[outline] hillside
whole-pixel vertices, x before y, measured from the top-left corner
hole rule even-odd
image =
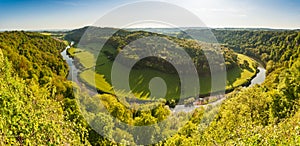
[[[65,77],[68,75],[68,67],[66,63],[61,56],[60,53],[66,46],[63,42],[58,41],[54,39],[49,36],[42,35],[38,33],[26,32],[22,31],[18,32],[14,31],[12,32],[6,32],[0,33],[0,47],[5,57],[7,57],[10,62],[12,62],[12,68],[15,73],[19,76],[25,80],[29,82],[32,80],[37,81],[41,85],[53,84],[56,88],[57,92],[57,98],[60,98],[60,96],[70,96],[71,92],[69,88],[63,81],[66,81]]]
[[[67,98],[73,98],[71,84],[65,78],[68,72],[68,68],[60,55],[60,51],[66,46],[62,43],[51,38],[51,37],[29,32],[4,32],[0,34],[0,109],[1,113],[0,120],[0,134],[1,136],[0,145],[38,145],[45,144],[52,145],[69,144],[76,145],[81,143],[80,135],[77,132],[82,130],[67,118],[69,114],[64,110],[67,108],[64,104]]]

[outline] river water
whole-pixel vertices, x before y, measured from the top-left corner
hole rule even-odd
[[[67,49],[71,47],[70,46],[66,46],[68,47],[62,52],[61,53],[62,56],[64,60],[66,60],[67,63],[69,67],[69,73],[67,78],[68,80],[72,80],[76,79],[77,81],[78,70],[74,64],[73,63],[73,59],[67,55]]]
[[[264,66],[260,65],[257,69],[260,71],[256,74],[255,79],[254,77],[251,81],[251,84],[248,86],[252,86],[256,84],[260,84],[265,80],[266,76],[266,69],[262,67]]]

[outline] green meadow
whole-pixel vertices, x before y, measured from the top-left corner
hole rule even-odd
[[[113,63],[103,52],[108,51],[112,51],[113,49],[109,47],[104,47],[100,53],[94,49],[91,49],[96,46],[83,46],[85,49],[72,48],[68,49],[68,53],[72,56],[76,58],[85,69],[79,75],[80,79],[88,85],[94,87],[103,92],[110,93],[114,93],[125,89],[116,89],[112,87],[111,78],[111,70]],[[149,86],[149,82],[155,77],[159,77],[165,81],[167,88],[166,95],[162,98],[171,99],[179,99],[180,94],[184,97],[188,97],[191,93],[195,92],[195,89],[189,88],[190,91],[185,91],[185,93],[181,93],[181,91],[179,75],[175,74],[170,74],[163,72],[150,68],[144,68],[142,69],[131,69],[130,72],[129,79],[119,84],[124,84],[124,86],[129,83],[130,91],[140,98],[148,98],[150,94]],[[256,73],[256,62],[249,57],[238,53],[238,58],[240,66],[245,66],[245,67],[236,67],[227,71],[226,90],[230,90],[240,86],[250,81],[250,80]],[[200,89],[199,94],[203,95],[211,93],[211,80],[210,76],[199,76]],[[119,63],[115,62],[118,66],[116,72],[122,73],[128,69]],[[120,81],[124,80],[125,76],[114,76],[114,80]],[[151,87],[152,91],[157,91],[161,90],[159,86]],[[218,79],[222,77],[222,75],[218,75],[213,76]],[[222,90],[217,88],[212,92],[216,92]],[[186,80],[193,80],[193,78],[189,78]],[[244,64],[244,63],[249,64],[246,66]],[[130,92],[128,91],[122,91],[125,92]],[[95,66],[95,70],[93,69]]]

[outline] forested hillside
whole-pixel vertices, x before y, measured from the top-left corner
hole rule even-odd
[[[12,68],[15,73],[19,76],[25,80],[29,82],[32,80],[37,81],[41,85],[53,84],[56,88],[50,90],[57,90],[57,94],[56,98],[60,98],[63,96],[71,96],[70,86],[67,85],[65,77],[68,75],[68,67],[65,61],[61,58],[60,52],[67,46],[62,42],[54,39],[49,36],[42,35],[38,33],[25,32],[21,31],[19,32],[16,31],[12,32],[6,32],[0,33],[0,48],[5,56],[12,64]]]
[[[292,63],[298,59],[300,52],[299,48],[300,42],[300,32],[298,31],[239,31],[218,31],[214,31],[214,32],[218,40],[222,43],[224,43],[234,50],[250,56],[252,56],[260,60],[266,64],[268,74],[274,70],[280,66],[290,67]]]
[[[268,30],[270,31],[256,30],[253,31],[249,30],[222,30],[215,29],[211,30],[214,34],[218,42],[236,51],[244,54],[250,56],[254,57],[271,66],[276,63],[293,60],[297,59],[297,56],[300,52],[298,48],[300,44],[300,38],[299,31],[284,31]],[[178,37],[183,38],[192,38],[186,34],[195,34],[195,36],[199,36],[196,39],[203,41],[210,41],[206,39],[207,35],[206,36],[208,30],[196,30],[190,29],[183,33],[179,34]]]
[[[66,76],[68,72],[68,68],[60,55],[60,51],[64,49],[66,45],[59,41],[55,40],[48,36],[41,35],[37,33],[23,32],[4,32],[0,34],[0,110],[1,114],[0,119],[0,145],[56,145],[67,144],[76,145],[82,142],[80,137],[79,128],[72,121],[67,120],[68,114],[63,110],[66,108],[65,103],[66,100],[72,100],[73,96],[71,83],[66,80]]]
[[[62,102],[55,101],[55,92],[50,93],[55,87],[49,83],[48,86],[41,86],[35,80],[26,81],[18,76],[14,71],[12,63],[8,61],[6,57],[3,58],[2,49],[0,51],[0,110],[1,114],[0,119],[0,145],[35,145],[46,144],[50,145],[69,144],[80,144],[80,138],[77,133],[73,123],[65,120]]]

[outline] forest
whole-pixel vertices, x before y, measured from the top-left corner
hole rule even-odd
[[[1,112],[0,123],[0,145],[137,145],[145,143],[155,145],[299,145],[300,141],[300,83],[300,32],[295,30],[280,31],[272,30],[212,30],[216,38],[228,52],[229,56],[225,56],[230,64],[237,64],[234,52],[240,53],[257,59],[265,64],[267,71],[267,78],[261,85],[257,85],[247,88],[236,87],[219,106],[205,108],[201,107],[190,113],[174,113],[166,106],[167,101],[163,99],[153,103],[134,103],[132,108],[127,108],[131,103],[121,99],[127,96],[120,98],[111,93],[98,94],[92,97],[86,92],[82,92],[76,84],[67,80],[68,68],[60,53],[66,48],[67,44],[62,40],[35,32],[13,31],[0,33],[0,108]],[[111,47],[117,50],[123,45],[142,34],[147,36],[146,32],[140,32],[132,33],[128,31],[121,30],[120,34],[115,36],[108,42],[106,47]],[[177,37],[168,37],[180,43],[183,48],[190,48],[194,41],[184,33],[180,33]],[[78,42],[84,33],[86,28],[67,32],[65,40]],[[139,128],[124,128],[121,123],[125,123],[136,127],[148,125],[156,125],[146,131],[141,132]],[[206,43],[214,43],[200,38],[194,38]],[[196,33],[204,30],[194,30],[190,29],[191,33]],[[115,52],[106,51],[106,55],[114,55]],[[110,33],[109,29],[101,32],[106,35]],[[109,114],[103,114],[102,110],[107,110]],[[106,135],[100,135],[96,131],[100,131]],[[134,133],[145,133],[139,136]],[[149,33],[147,35],[161,35]],[[87,44],[95,40],[88,40]],[[87,67],[90,62],[86,62]],[[160,71],[165,71],[156,67]],[[84,46],[75,46],[81,48]],[[144,64],[149,61],[145,60]]]

